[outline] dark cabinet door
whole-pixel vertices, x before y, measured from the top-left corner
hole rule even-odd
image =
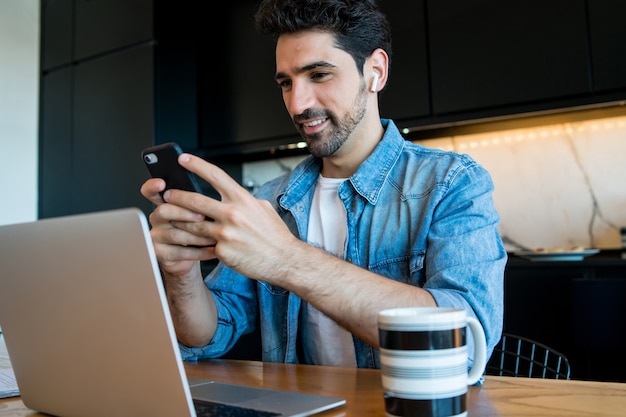
[[[43,0],[41,3],[41,66],[44,71],[70,63],[73,59],[73,0]]]
[[[231,52],[229,66],[232,76],[229,90],[234,98],[232,127],[234,142],[244,142],[257,139],[286,136],[299,137],[284,105],[281,91],[273,77],[276,71],[275,44],[271,38],[258,32],[254,26],[253,16],[256,9],[257,2],[245,2],[232,8],[232,13],[230,17],[230,26]]]
[[[73,70],[71,66],[53,72],[46,76],[41,78],[40,84],[41,94],[40,119],[38,217],[42,218],[66,215],[71,209],[72,191],[72,170],[70,159],[72,152],[72,88]]]
[[[525,103],[534,103],[590,93],[589,72],[587,62],[586,12],[584,0],[433,0],[428,2],[428,22],[431,65],[433,110],[435,115],[499,107],[498,111],[507,113],[507,106]]]
[[[594,0],[588,2],[590,33],[594,87],[595,91],[607,91],[626,87],[626,25],[623,18],[626,14],[626,3],[622,0]]]
[[[255,139],[289,135],[298,136],[295,129],[285,108],[280,89],[274,79],[274,75],[276,71],[275,44],[272,39],[258,32],[254,26],[253,18],[257,2],[249,2],[233,7],[230,21],[231,49],[234,53],[230,55],[229,67],[232,74],[230,90],[234,98],[233,127],[234,138],[235,142],[244,142]]]
[[[75,0],[75,56],[77,60],[111,51],[134,44],[151,40],[153,36],[153,0]]]
[[[72,207],[75,212],[83,212],[133,206],[149,210],[149,202],[140,195],[140,186],[149,176],[141,158],[141,150],[153,144],[153,47],[145,46],[126,50],[89,61],[75,67],[74,74],[73,115],[73,145],[71,157],[73,194]]]
[[[272,38],[262,34],[256,30],[254,23],[254,14],[258,5],[257,1],[242,0],[230,2],[221,18],[226,22],[226,32],[215,26],[207,29],[210,37],[220,39],[220,43],[212,46],[204,53],[199,53],[199,85],[201,140],[202,145],[209,153],[230,152],[245,152],[249,150],[260,150],[271,147],[273,143],[291,143],[299,138],[283,103],[281,91],[273,78],[276,70],[275,57],[275,44]]]
[[[402,121],[407,119],[424,117],[430,115],[430,103],[426,41],[426,32],[424,6],[424,0],[407,1],[403,0],[386,0],[379,3],[382,11],[386,14],[392,29],[392,58],[388,83],[385,89],[380,94],[380,102],[381,116],[394,119],[402,128]]]

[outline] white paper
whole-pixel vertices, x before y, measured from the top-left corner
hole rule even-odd
[[[16,381],[13,369],[12,368],[1,331],[0,332],[0,398],[3,398],[15,396],[19,396],[19,390]]]
[[[19,395],[19,390],[16,381],[14,373],[12,368],[5,368],[0,370],[0,398],[10,397]]]

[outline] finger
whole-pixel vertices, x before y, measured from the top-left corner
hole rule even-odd
[[[193,247],[199,248],[202,247],[210,247],[215,245],[215,240],[197,231],[198,230],[202,231],[202,228],[195,228],[190,225],[201,222],[197,217],[193,217],[193,221],[183,221],[179,219],[189,217],[188,211],[179,207],[168,204],[162,204],[155,209],[150,215],[150,220],[152,227],[150,232],[154,243],[166,246]]]
[[[188,208],[175,204],[170,204],[166,202],[156,207],[150,215],[151,224],[154,217],[154,223],[161,224],[170,223],[175,221],[188,222],[197,222],[205,219],[204,215],[188,209]],[[165,195],[167,196],[170,191],[167,191]]]
[[[217,166],[208,162],[203,159],[191,154],[184,153],[178,158],[179,164],[202,178],[215,188],[216,191],[221,195],[222,199],[238,199],[241,193],[250,194],[247,190],[240,185],[229,175],[223,170]]]
[[[208,236],[205,229],[207,228],[202,225],[209,222],[186,222],[174,221],[169,224],[172,226],[168,231],[168,239],[175,244],[187,247],[210,247],[215,246],[216,240]]]
[[[165,202],[188,211],[188,215],[184,218],[179,218],[178,220],[200,221],[206,219],[213,219],[219,208],[220,201],[212,198],[203,194],[175,189],[169,189],[163,193],[163,198]]]
[[[142,195],[153,203],[159,205],[164,202],[161,195],[165,188],[165,180],[158,178],[152,178],[144,182],[140,190]]]
[[[155,244],[155,250],[162,265],[169,265],[166,269],[171,270],[174,266],[174,264],[183,261],[189,261],[191,262],[211,260],[216,258],[215,252],[215,248],[211,246],[202,247],[169,245],[165,244]]]

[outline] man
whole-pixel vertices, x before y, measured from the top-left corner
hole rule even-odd
[[[404,306],[441,306],[463,308],[483,323],[490,352],[501,335],[503,309],[503,271],[507,256],[497,231],[499,219],[492,202],[493,184],[487,172],[469,157],[415,146],[404,140],[391,120],[380,119],[377,96],[388,80],[391,48],[390,28],[373,1],[325,0],[265,0],[260,6],[255,19],[260,30],[276,36],[276,78],[289,114],[312,154],[289,174],[269,182],[253,197],[220,169],[192,155],[181,155],[179,164],[210,182],[221,195],[221,200],[173,189],[159,196],[165,185],[159,178],[146,181],[141,193],[158,206],[150,216],[153,238],[183,356],[187,359],[221,356],[234,346],[240,336],[253,330],[259,314],[264,360],[379,368],[377,314],[380,309]],[[217,258],[221,262],[204,281],[201,275],[199,261]]]

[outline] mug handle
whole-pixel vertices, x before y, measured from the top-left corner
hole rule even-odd
[[[467,385],[473,385],[482,377],[486,364],[486,339],[484,331],[479,321],[472,317],[467,317],[467,324],[473,334],[474,344],[474,360],[473,365],[468,374]]]

